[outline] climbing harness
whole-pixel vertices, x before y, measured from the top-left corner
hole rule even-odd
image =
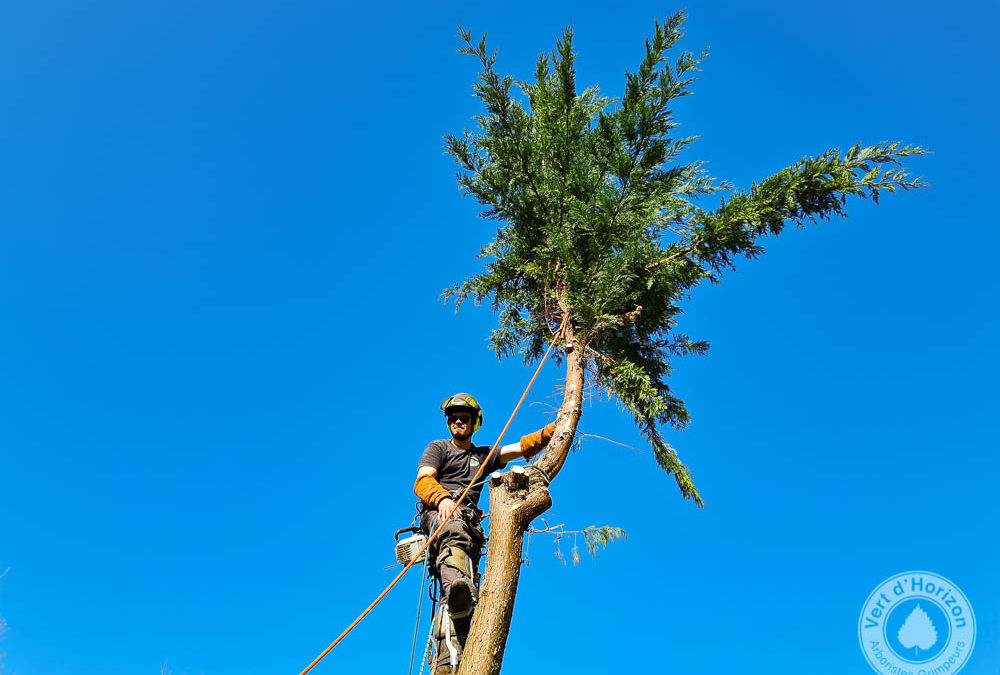
[[[362,613],[325,649],[299,674],[304,675],[312,669],[364,619],[381,601],[418,560],[462,504],[472,487],[471,483],[456,500],[456,509],[443,520],[424,542],[412,558],[388,585]],[[497,439],[476,473],[471,482],[476,483],[494,455],[500,449],[500,444],[557,342],[564,332],[568,315],[563,315],[561,323],[533,375]]]

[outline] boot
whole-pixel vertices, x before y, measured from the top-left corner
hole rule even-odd
[[[476,597],[476,592],[472,581],[466,577],[459,577],[452,582],[447,600],[448,609],[450,616],[454,619],[462,619],[470,616],[473,609]]]
[[[446,607],[441,607],[438,613],[435,637],[437,637],[435,666],[433,673],[443,675],[451,675],[457,671],[466,642],[468,630],[468,622],[462,621],[455,622],[449,615]]]

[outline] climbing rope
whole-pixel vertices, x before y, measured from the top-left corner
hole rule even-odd
[[[470,483],[456,501],[456,507],[448,516],[444,518],[413,557],[389,584],[363,612],[325,649],[298,675],[305,675],[314,667],[362,621],[382,600],[415,563],[419,561],[427,548],[456,513],[475,483],[479,480],[482,473],[500,447],[500,443],[505,435],[557,342],[564,332],[568,315],[565,315],[548,348],[499,436]]]
[[[430,574],[429,567],[425,564],[425,573],[421,578],[421,582],[418,599],[418,604],[411,651],[410,661],[408,669],[408,675],[412,675],[412,668],[415,654],[418,635],[419,630],[420,616],[424,594],[424,589],[427,578]]]
[[[425,667],[430,664],[432,657],[432,649],[433,637],[435,625],[434,625],[433,616],[430,623],[430,627],[421,663],[421,667],[419,671],[418,675],[423,675]]]

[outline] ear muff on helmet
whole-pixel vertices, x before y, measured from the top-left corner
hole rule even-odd
[[[446,417],[451,409],[463,409],[468,410],[473,413],[473,434],[481,427],[483,421],[483,413],[480,406],[474,397],[466,393],[459,393],[445,399],[440,406]]]

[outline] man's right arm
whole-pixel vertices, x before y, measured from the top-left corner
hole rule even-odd
[[[427,466],[420,466],[414,486],[414,493],[425,503],[437,509],[442,520],[448,518],[455,509],[456,503],[450,498],[450,494],[437,480],[437,469]]]

